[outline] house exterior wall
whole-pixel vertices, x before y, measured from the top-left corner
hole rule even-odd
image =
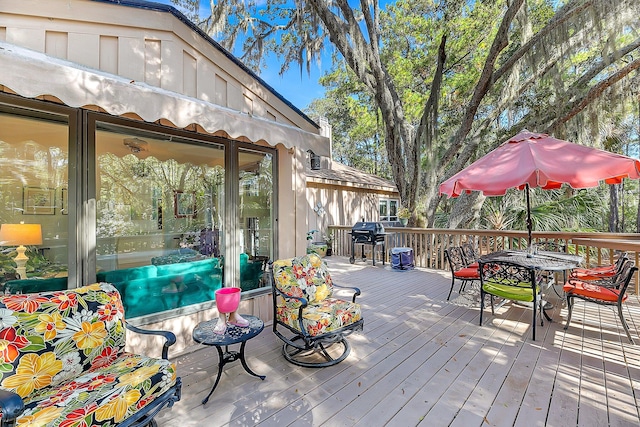
[[[305,253],[306,249],[307,213],[307,207],[305,189],[305,153],[297,149],[286,150],[280,149],[278,153],[285,153],[281,158],[279,173],[279,196],[277,225],[278,223],[278,258],[284,258],[293,257]]]
[[[298,127],[310,132],[318,133],[318,129],[217,48],[170,13],[86,0],[59,1],[55,0],[20,0],[0,0],[0,40],[131,79],[252,115]]]
[[[82,65],[197,99],[212,103],[250,115],[281,123],[318,135],[319,129],[262,83],[187,25],[169,13],[86,0],[20,0],[0,0],[0,41],[27,48]],[[298,148],[286,148],[280,144],[274,144],[277,151],[278,193],[276,197],[276,241],[275,256],[279,258],[289,257],[304,253],[309,220],[306,188],[305,165],[306,153]],[[183,351],[191,345],[191,331],[199,321],[209,319],[216,315],[215,307],[210,309],[146,325],[150,328],[162,328],[174,331],[180,340],[171,353]],[[272,319],[270,294],[258,293],[242,300],[240,311],[257,315],[267,323]],[[140,350],[157,348],[152,337],[139,342],[128,343]],[[173,123],[160,118],[157,124],[174,127]],[[258,140],[255,145],[269,146],[269,140]],[[100,106],[84,105],[80,108],[101,110]],[[139,120],[134,111],[122,116]],[[185,130],[202,132],[196,124]],[[56,101],[54,97],[45,94],[39,98]],[[12,89],[3,87],[0,80],[0,89],[10,93]],[[224,133],[216,136],[230,137]]]
[[[329,225],[351,225],[363,220],[368,221],[379,221],[379,202],[381,198],[397,198],[399,193],[381,188],[366,188],[329,183],[307,182],[307,192],[306,197],[308,213],[307,219],[310,230],[315,229],[322,233],[315,235],[316,240],[321,240],[322,236],[326,231]],[[319,202],[325,212],[318,214],[315,209]]]
[[[170,13],[86,0],[39,0],[0,0],[0,40],[93,68],[125,77],[255,116],[301,128],[307,132],[320,133],[319,129],[304,118],[222,52]],[[307,210],[305,202],[304,152],[279,146],[279,206],[280,224],[295,224],[298,237],[292,240],[290,226],[278,239],[278,248],[280,257],[293,256],[306,246],[305,233],[307,229]],[[267,146],[263,141],[257,144]]]

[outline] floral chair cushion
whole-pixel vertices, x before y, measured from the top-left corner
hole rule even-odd
[[[311,304],[303,310],[303,327],[309,336],[314,336],[335,331],[345,326],[347,326],[361,319],[361,309],[359,304],[333,298],[328,298],[318,303]],[[297,330],[301,329],[298,322],[298,309],[290,303],[277,307],[277,315],[279,320]]]
[[[290,296],[306,298],[309,304],[313,304],[319,302],[332,295],[333,291],[333,284],[325,263],[317,254],[313,253],[305,256],[289,259],[274,261],[274,277],[276,281],[276,285],[280,291]]]
[[[277,288],[287,295],[306,298],[309,304],[302,312],[302,321],[303,327],[307,334],[314,336],[334,331],[358,321],[362,318],[360,304],[333,298],[333,284],[325,263],[317,254],[308,254],[308,255],[296,258],[274,262],[274,278]],[[297,330],[301,329],[298,320],[300,303],[295,300],[286,300],[278,297],[276,304],[276,315],[278,320]]]
[[[73,427],[78,426],[116,425],[169,389],[176,381],[175,365],[168,361],[124,352],[125,341],[124,309],[118,292],[113,285],[102,283],[72,290],[34,294],[7,295],[0,298],[0,386],[20,395],[25,402],[26,411],[17,419],[17,425]]]

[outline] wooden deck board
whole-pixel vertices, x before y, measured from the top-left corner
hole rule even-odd
[[[345,257],[327,258],[334,281],[344,286],[357,286],[363,291],[357,301],[362,304],[365,321],[364,332],[350,336],[352,351],[349,357],[337,366],[319,369],[297,367],[286,362],[281,353],[282,343],[272,334],[270,325],[258,336],[246,344],[247,362],[256,373],[268,376],[264,381],[247,374],[238,361],[225,366],[219,385],[205,406],[200,403],[212,386],[217,370],[217,353],[214,348],[196,345],[182,355],[174,356],[183,384],[182,400],[172,408],[163,410],[156,418],[160,427],[221,426],[463,426],[620,426],[640,424],[638,397],[640,390],[640,345],[630,345],[614,310],[577,302],[568,331],[563,329],[567,311],[563,300],[556,300],[552,316],[555,322],[537,326],[537,341],[531,339],[531,311],[521,307],[505,305],[493,315],[485,308],[484,325],[478,326],[479,307],[456,305],[457,285],[450,302],[446,301],[451,281],[448,272],[420,269],[397,273],[387,266],[358,263],[351,265]],[[633,336],[638,337],[640,306],[637,296],[630,296],[625,312]]]

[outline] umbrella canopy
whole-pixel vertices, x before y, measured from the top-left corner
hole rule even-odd
[[[455,197],[465,192],[479,191],[488,196],[503,195],[510,188],[527,189],[527,202],[529,241],[531,244],[531,226],[528,187],[536,187],[547,189],[558,189],[565,183],[575,189],[595,187],[603,181],[609,184],[619,183],[625,178],[640,179],[640,161],[629,157],[557,139],[545,134],[534,133],[524,130],[508,140],[492,151],[476,161],[441,184],[439,189],[440,193]]]

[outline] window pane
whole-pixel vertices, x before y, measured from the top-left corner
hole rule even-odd
[[[261,280],[267,262],[273,254],[273,217],[272,213],[274,189],[273,178],[273,156],[268,153],[242,150],[239,154],[239,232],[241,248],[240,269],[240,276],[241,288],[245,291],[268,285]]]
[[[197,145],[179,138],[141,132],[112,125],[100,124],[96,133],[97,264],[98,268],[98,280],[113,283],[123,294],[126,313],[129,318],[177,308],[215,299],[214,291],[222,286],[222,229],[224,209],[224,149],[222,145]]]
[[[379,216],[381,221],[385,221],[388,220],[388,201],[386,200],[380,200],[379,205]]]
[[[66,117],[53,117],[49,120],[0,113],[0,169],[2,173],[0,183],[0,224],[39,224],[42,235],[41,244],[25,243],[28,260],[21,269],[13,259],[18,255],[16,248],[26,236],[18,234],[11,237],[17,240],[3,240],[3,249],[0,253],[0,283],[7,292],[34,292],[46,289],[67,289],[68,261],[68,148],[69,144],[68,121]],[[15,280],[18,270],[23,280]],[[32,242],[39,241],[38,234]]]
[[[397,210],[398,205],[398,201],[396,200],[390,200],[390,220],[395,221],[399,218],[397,218],[397,214],[398,208]]]

